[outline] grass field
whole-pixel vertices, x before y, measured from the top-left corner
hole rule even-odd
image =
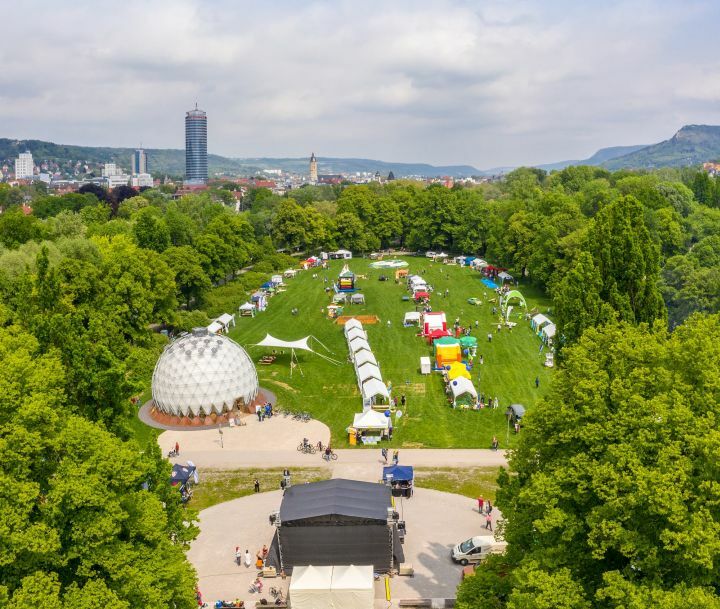
[[[200,483],[194,489],[190,507],[199,511],[220,503],[253,494],[254,490],[254,480],[259,479],[261,492],[279,489],[283,471],[281,468],[259,469],[219,470],[202,468]],[[321,468],[292,468],[291,477],[292,484],[302,484],[306,482],[314,482],[327,479],[329,475],[329,470]]]
[[[401,301],[407,291],[404,284],[394,283],[394,270],[372,270],[368,259],[350,260],[351,271],[368,278],[357,280],[357,287],[365,294],[366,304],[346,306],[345,314],[377,315],[382,323],[365,326],[371,347],[379,362],[385,383],[391,380],[395,397],[405,392],[407,403],[403,417],[397,422],[391,446],[401,447],[489,447],[493,435],[497,435],[502,448],[513,445],[513,434],[506,435],[507,425],[504,410],[510,403],[520,403],[530,410],[547,388],[551,372],[541,364],[545,358],[539,352],[540,342],[526,322],[513,317],[519,324],[512,330],[503,329],[498,335],[494,330],[497,320],[491,313],[492,304],[486,301],[496,295],[480,283],[480,274],[467,268],[438,264],[424,258],[408,257],[410,273],[425,273],[425,280],[436,288],[431,301],[434,311],[445,311],[449,325],[459,316],[462,325],[470,325],[479,343],[478,353],[484,356],[484,365],[476,364],[472,374],[476,388],[487,396],[499,396],[500,408],[496,410],[469,411],[455,410],[448,406],[441,377],[437,372],[425,377],[419,373],[419,357],[433,354],[426,341],[416,336],[417,328],[402,326],[405,312],[414,310],[413,303]],[[307,271],[288,281],[288,290],[269,299],[269,309],[253,318],[241,318],[229,335],[245,347],[255,362],[269,349],[251,347],[269,333],[280,339],[293,340],[312,334],[333,352],[328,355],[344,363],[338,366],[310,353],[298,353],[300,367],[290,372],[290,356],[287,352],[269,366],[257,365],[260,383],[278,396],[280,406],[307,411],[330,427],[335,447],[347,446],[346,428],[352,423],[353,413],[361,412],[361,400],[353,367],[347,360],[348,354],[342,328],[322,312],[331,299],[324,291],[323,276],[333,281],[341,269],[343,261],[332,261],[328,270]],[[545,312],[549,303],[536,289],[522,284],[518,287],[527,300],[529,309],[536,307]],[[481,307],[468,304],[469,297],[479,297],[485,302]],[[390,276],[389,282],[377,281],[381,273]],[[317,352],[326,353],[320,345],[312,343]],[[495,333],[492,342],[487,342],[488,331]],[[299,315],[291,316],[291,308],[299,308]],[[535,389],[535,377],[540,377],[540,388]],[[447,299],[441,295],[447,288],[449,292]]]
[[[434,468],[415,467],[414,472],[414,486],[462,495],[474,499],[481,497],[495,502],[498,487],[497,480],[500,468],[494,467],[476,467],[454,468],[450,467]]]

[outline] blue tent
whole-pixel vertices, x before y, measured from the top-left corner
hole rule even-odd
[[[275,287],[274,286],[274,284],[270,281],[267,282],[261,285],[261,288],[266,289]]]
[[[408,482],[413,480],[414,475],[413,466],[406,466],[399,465],[395,466],[383,467],[383,481],[387,481],[387,475],[391,473],[393,482]]]

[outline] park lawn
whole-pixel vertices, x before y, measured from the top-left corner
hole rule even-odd
[[[414,486],[436,490],[465,496],[474,499],[481,497],[488,499],[494,503],[496,498],[496,494],[498,487],[497,480],[501,467],[474,467],[454,468],[450,467],[434,468],[414,467]]]
[[[283,472],[283,468],[226,470],[202,468],[200,483],[193,487],[193,496],[189,505],[194,509],[200,511],[214,505],[249,495],[254,494],[254,480],[259,479],[261,492],[279,490]],[[291,472],[291,484],[301,484],[329,479],[329,470],[325,468],[293,468]]]
[[[489,447],[493,436],[498,436],[501,448],[513,447],[515,439],[509,432],[504,411],[510,403],[522,403],[529,411],[547,389],[552,371],[543,366],[544,356],[539,350],[541,344],[528,322],[513,314],[517,327],[495,334],[497,319],[491,312],[493,304],[485,300],[497,295],[480,283],[481,273],[453,265],[443,265],[422,257],[407,257],[410,274],[422,274],[435,289],[431,302],[434,311],[445,311],[450,326],[457,316],[463,325],[471,325],[485,363],[479,366],[478,357],[472,375],[479,393],[499,398],[500,408],[471,411],[449,408],[441,376],[438,372],[425,377],[419,373],[419,357],[433,354],[426,341],[417,336],[417,327],[403,327],[404,312],[414,310],[413,302],[402,302],[402,296],[408,294],[404,283],[395,284],[393,270],[371,270],[369,258],[349,260],[350,269],[359,276],[356,286],[365,294],[366,305],[347,305],[345,314],[377,315],[382,323],[366,326],[370,345],[379,362],[384,381],[392,383],[395,397],[405,392],[408,404],[395,426],[391,446],[402,447],[470,448]],[[287,281],[288,289],[270,299],[268,310],[252,318],[242,317],[229,335],[246,348],[255,362],[270,350],[251,346],[269,334],[281,339],[292,340],[311,335],[332,351],[328,354],[320,344],[310,341],[315,350],[342,362],[339,366],[308,352],[299,352],[299,368],[290,371],[290,355],[287,351],[269,366],[257,365],[260,384],[277,395],[279,406],[307,412],[330,426],[334,447],[348,447],[346,429],[362,406],[353,366],[348,361],[348,353],[342,326],[327,318],[325,310],[332,296],[325,293],[323,278],[327,276],[329,286],[342,268],[344,261],[331,261],[329,270],[315,269],[301,273]],[[534,288],[521,284],[519,288],[531,309],[547,312],[548,300]],[[482,307],[468,304],[470,296],[484,299]],[[391,279],[385,282],[377,280],[382,273]],[[488,331],[495,333],[492,342],[487,342]],[[293,308],[299,309],[299,316],[290,315]],[[540,379],[540,389],[535,388],[535,377]],[[442,294],[446,289],[450,290],[447,299]]]

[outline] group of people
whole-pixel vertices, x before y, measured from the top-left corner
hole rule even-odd
[[[392,459],[393,465],[398,465],[399,459],[399,450],[394,450],[392,454]],[[388,458],[389,452],[387,448],[381,448],[381,454],[384,460],[384,463],[388,464]]]
[[[483,499],[482,497],[478,497],[478,508],[480,515],[485,518],[485,528],[492,531],[492,517],[493,505],[489,499]]]
[[[265,418],[271,418],[273,415],[273,408],[271,402],[267,402],[264,404],[260,404],[256,405],[256,413],[259,422],[263,422]]]
[[[236,546],[235,551],[235,561],[238,566],[244,563],[246,568],[250,568],[253,563],[251,556],[247,548],[244,553],[240,550],[240,546]],[[255,566],[258,570],[263,570],[269,551],[266,545],[263,545],[262,549],[256,553]]]
[[[487,408],[497,409],[499,406],[499,400],[496,395],[493,399],[489,396],[486,398],[482,392],[477,399],[474,406],[476,410]]]

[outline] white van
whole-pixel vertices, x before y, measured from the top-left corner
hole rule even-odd
[[[452,549],[451,554],[452,560],[464,566],[470,563],[476,563],[481,561],[491,554],[501,554],[505,552],[507,542],[503,541],[496,541],[493,537],[487,536],[475,536],[457,545]]]

